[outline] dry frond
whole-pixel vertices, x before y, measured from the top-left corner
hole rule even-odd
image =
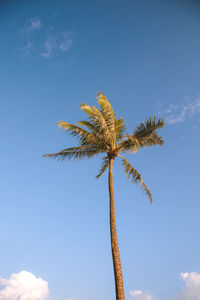
[[[126,175],[131,179],[131,181],[137,184],[141,184],[140,185],[145,192],[147,196],[147,197],[151,203],[153,202],[153,198],[151,193],[150,191],[142,179],[140,174],[139,173],[125,158],[121,156],[122,160],[122,164]]]
[[[93,157],[93,156],[103,152],[105,151],[101,150],[94,145],[94,146],[85,146],[73,147],[62,150],[61,151],[56,153],[42,155],[45,157],[55,158],[59,160],[72,159],[79,160],[81,159]]]
[[[97,176],[96,177],[97,179],[101,177],[101,176],[105,171],[108,167],[109,165],[109,158],[110,157],[106,156],[102,158],[103,161],[102,166]]]

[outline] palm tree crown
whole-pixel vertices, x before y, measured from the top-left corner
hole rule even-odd
[[[82,121],[78,122],[74,125],[64,121],[60,121],[57,125],[66,131],[79,138],[80,146],[68,148],[56,153],[49,154],[45,154],[44,157],[49,157],[56,158],[61,160],[73,158],[77,160],[92,157],[98,154],[102,153],[104,154],[102,166],[96,178],[99,178],[109,166],[110,159],[114,159],[116,157],[121,157],[123,168],[126,174],[134,183],[138,184],[142,187],[151,203],[153,202],[152,194],[142,179],[141,175],[139,173],[120,153],[136,153],[139,148],[156,145],[163,145],[164,142],[162,138],[156,131],[164,126],[164,122],[162,119],[158,119],[154,116],[153,118],[149,117],[134,130],[132,134],[126,134],[125,132],[126,126],[123,117],[117,118],[110,103],[102,92],[98,92],[97,98],[100,109],[98,109],[94,106],[90,106],[84,102],[79,106],[87,115],[89,119],[88,121]]]

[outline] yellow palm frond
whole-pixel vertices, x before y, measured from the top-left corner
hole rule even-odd
[[[99,133],[99,135],[105,144],[111,146],[112,142],[112,140],[108,127],[104,118],[100,111],[94,106],[90,107],[88,104],[84,103],[83,102],[80,106],[80,108],[84,110],[88,115],[90,122],[98,133]]]
[[[116,140],[115,122],[115,116],[114,112],[110,103],[103,93],[101,92],[100,91],[97,95],[98,103],[99,104],[101,109],[101,113],[103,116],[105,120],[109,131],[113,141],[114,144]]]
[[[56,125],[64,130],[68,132],[74,136],[78,136],[82,145],[96,145],[103,146],[103,144],[102,140],[93,133],[90,132],[80,127],[69,123],[64,121],[61,121],[56,124]]]

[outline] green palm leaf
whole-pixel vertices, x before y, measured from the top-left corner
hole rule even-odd
[[[164,120],[160,119],[159,117],[158,121],[155,115],[153,118],[149,117],[146,121],[143,122],[138,126],[137,127],[133,134],[136,138],[140,139],[141,138],[147,137],[156,132],[157,130],[158,129],[163,127],[164,125]]]

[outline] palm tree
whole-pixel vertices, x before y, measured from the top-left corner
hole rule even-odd
[[[60,160],[71,159],[80,160],[78,159],[90,158],[98,154],[104,154],[102,166],[96,178],[99,178],[109,167],[108,177],[110,204],[110,226],[111,244],[115,282],[116,300],[125,300],[124,292],[122,271],[117,236],[115,216],[114,191],[113,188],[113,164],[116,157],[120,158],[126,175],[130,178],[133,183],[139,184],[152,204],[153,201],[152,194],[144,182],[140,174],[120,153],[135,153],[141,148],[156,145],[162,145],[163,141],[162,137],[158,135],[157,130],[164,126],[164,120],[150,117],[139,125],[133,132],[132,134],[125,134],[125,123],[123,118],[117,118],[110,103],[102,92],[98,92],[97,98],[100,109],[98,109],[94,106],[90,106],[84,102],[79,106],[88,116],[89,120],[77,122],[77,126],[67,122],[61,121],[56,124],[64,130],[79,138],[80,146],[65,149],[57,153],[49,154],[45,154],[44,157],[56,158]]]

